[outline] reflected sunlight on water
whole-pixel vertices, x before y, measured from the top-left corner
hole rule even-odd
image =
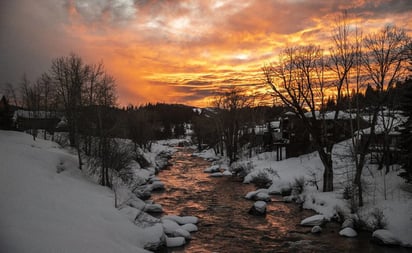
[[[191,156],[190,150],[182,148],[172,156],[170,168],[161,172],[158,176],[165,184],[166,190],[152,195],[152,199],[163,206],[165,214],[190,215],[199,217],[199,231],[192,234],[192,241],[183,248],[168,249],[168,252],[285,252],[326,252],[330,253],[337,252],[407,252],[402,249],[382,247],[369,243],[370,234],[361,232],[358,239],[341,238],[338,234],[340,224],[328,223],[323,230],[322,235],[314,235],[310,233],[311,228],[303,227],[298,225],[302,219],[314,214],[312,211],[302,210],[295,204],[287,204],[280,201],[280,197],[272,197],[273,201],[268,204],[266,217],[258,217],[247,214],[253,202],[244,198],[247,192],[255,190],[253,185],[242,184],[240,178],[232,177],[212,178],[202,171],[211,164],[200,158]]]

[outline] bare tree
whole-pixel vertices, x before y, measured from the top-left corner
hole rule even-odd
[[[250,107],[253,101],[250,96],[246,95],[244,91],[234,86],[225,91],[219,94],[215,99],[214,104],[219,110],[217,117],[217,129],[219,129],[222,137],[225,144],[227,157],[228,157],[231,163],[238,159],[239,139],[242,121],[242,117],[241,110],[246,107]]]
[[[56,86],[56,91],[62,105],[68,124],[70,145],[77,149],[79,161],[79,169],[82,169],[82,163],[79,142],[79,113],[83,103],[82,98],[82,91],[89,77],[90,67],[83,62],[81,57],[72,53],[70,56],[57,58],[53,60],[50,72],[51,77]]]
[[[308,130],[314,142],[320,158],[324,166],[324,174],[323,191],[333,191],[333,173],[332,152],[334,141],[328,138],[325,133],[326,129],[323,125],[319,128],[319,122],[324,123],[324,114],[318,111],[325,102],[325,92],[326,84],[324,76],[325,70],[325,62],[322,50],[318,46],[311,45],[284,49],[279,58],[279,62],[263,67],[263,72],[266,84],[274,91],[275,96],[279,97],[286,106],[292,109]],[[337,86],[338,94],[341,94],[341,89],[344,81],[347,69],[350,65],[341,66],[343,57],[336,52],[334,61],[334,69],[338,74],[342,76]],[[335,111],[336,118],[339,111]]]
[[[363,134],[363,139],[358,144],[356,150],[359,157],[356,166],[356,172],[354,181],[358,191],[358,205],[363,207],[363,190],[361,177],[370,145],[376,133],[376,125],[378,121],[378,117],[383,107],[388,101],[388,90],[392,88],[398,81],[405,77],[406,73],[406,65],[407,61],[405,57],[405,51],[410,40],[405,31],[394,26],[387,26],[380,31],[369,35],[363,41],[364,52],[362,55],[362,64],[364,73],[371,82],[371,84],[376,91],[377,97],[375,102],[371,109],[372,111],[370,118],[370,129],[367,135]]]

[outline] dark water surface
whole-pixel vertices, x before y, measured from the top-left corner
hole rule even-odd
[[[247,214],[254,201],[243,199],[247,192],[255,190],[253,185],[242,184],[240,178],[232,177],[212,178],[202,171],[211,164],[201,158],[191,156],[190,150],[183,148],[179,148],[170,161],[172,165],[166,170],[160,172],[158,176],[165,185],[166,191],[152,194],[152,199],[163,206],[165,214],[171,214],[197,216],[200,220],[198,224],[199,231],[192,234],[192,240],[183,248],[168,249],[168,252],[315,252],[326,252],[330,253],[339,252],[411,252],[406,249],[385,247],[370,243],[370,233],[362,233],[356,238],[344,238],[338,235],[341,225],[334,223],[327,223],[320,235],[314,235],[310,233],[311,228],[298,226],[301,220],[314,214],[312,211],[302,210],[295,204],[287,204],[280,201],[279,197],[273,197],[273,201],[268,204],[266,217],[258,217]]]

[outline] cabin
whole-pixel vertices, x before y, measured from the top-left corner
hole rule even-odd
[[[402,125],[407,121],[407,117],[403,116],[403,112],[399,111],[394,111],[390,112],[386,110],[381,113],[378,117],[378,121],[375,127],[375,134],[372,136],[370,136],[370,128],[364,129],[361,133],[361,143],[365,143],[370,137],[370,143],[368,151],[370,155],[370,161],[372,164],[389,165],[395,164],[399,160],[401,153],[399,146],[402,141],[402,137],[401,133],[402,129]]]
[[[288,140],[286,147],[286,158],[295,157],[315,151],[316,147],[313,140],[313,136],[311,134],[302,122],[302,120],[294,112],[286,112],[283,117],[283,126],[282,133],[283,139]],[[335,112],[326,112],[322,114],[318,111],[315,111],[315,117],[313,120],[313,114],[309,112],[305,114],[306,118],[311,119],[317,132],[325,132],[328,139],[333,141],[335,143],[342,141],[351,137],[353,133],[352,134],[351,128],[356,132],[358,124],[355,116],[343,111],[339,112],[337,119],[335,121]],[[369,126],[365,120],[361,119],[359,123],[359,128],[363,129]]]
[[[0,100],[0,129],[2,129],[7,130],[12,129],[12,122],[13,110],[5,96],[3,95]]]
[[[13,115],[13,122],[15,129],[20,131],[24,131],[32,129],[41,129],[45,130],[50,133],[53,133],[63,126],[62,122],[63,122],[61,113],[55,112],[41,111],[37,111],[21,110],[21,109],[15,111]],[[63,132],[63,129],[59,130]]]

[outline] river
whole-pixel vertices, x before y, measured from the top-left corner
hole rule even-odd
[[[255,186],[241,183],[241,179],[234,177],[210,178],[209,174],[203,173],[204,169],[210,166],[210,162],[198,157],[191,156],[191,150],[179,147],[170,160],[171,166],[167,169],[160,172],[158,176],[165,185],[166,190],[152,194],[152,199],[163,206],[165,214],[171,214],[197,216],[200,220],[198,224],[199,231],[192,234],[192,240],[184,247],[167,249],[167,252],[179,253],[184,252],[285,252],[375,252],[379,253],[406,252],[407,249],[384,247],[370,243],[370,233],[361,232],[357,238],[344,238],[338,235],[340,228],[339,224],[331,222],[324,227],[322,233],[318,235],[310,233],[311,228],[298,225],[302,219],[315,214],[308,210],[302,210],[295,204],[283,203],[280,197],[274,196],[267,207],[267,215],[263,217],[252,216],[247,212],[254,203],[244,198],[247,192],[255,190]]]

